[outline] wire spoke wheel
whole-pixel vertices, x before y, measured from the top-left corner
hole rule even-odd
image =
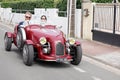
[[[34,58],[34,54],[33,45],[31,45],[25,44],[23,48],[23,61],[27,66],[31,66],[33,63]]]

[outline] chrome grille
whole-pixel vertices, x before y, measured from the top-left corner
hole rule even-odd
[[[63,44],[59,42],[58,44],[57,42],[56,49],[56,55],[60,56],[63,55],[64,55],[64,45]]]

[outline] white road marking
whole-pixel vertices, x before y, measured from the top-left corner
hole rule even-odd
[[[97,77],[93,76],[92,76],[93,80],[103,80]]]
[[[82,69],[77,67],[73,67],[74,69],[80,72],[84,73],[87,72]]]

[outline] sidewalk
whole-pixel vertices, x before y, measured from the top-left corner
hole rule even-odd
[[[99,61],[111,66],[115,67],[119,69],[120,69],[120,47],[110,45],[95,41],[84,40],[80,40],[82,45],[83,55],[84,55],[88,57],[92,58]]]

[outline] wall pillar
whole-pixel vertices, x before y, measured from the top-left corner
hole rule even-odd
[[[82,32],[81,30],[82,34],[83,35],[81,35],[83,39],[93,40],[92,39],[92,32],[91,32],[93,25],[93,5],[90,0],[83,0],[82,3],[82,23],[81,28],[82,26]]]

